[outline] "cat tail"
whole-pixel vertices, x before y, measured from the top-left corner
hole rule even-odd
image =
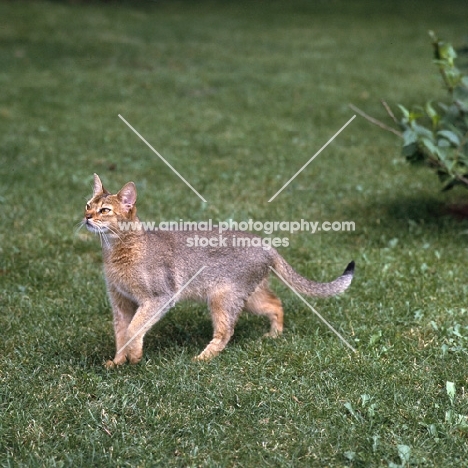
[[[346,268],[342,275],[333,281],[326,283],[315,282],[301,276],[278,254],[273,263],[274,270],[282,280],[283,279],[298,292],[313,297],[329,297],[344,292],[350,285],[353,277],[355,266],[355,262],[351,261]]]

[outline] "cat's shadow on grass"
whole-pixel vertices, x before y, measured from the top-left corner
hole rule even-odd
[[[410,197],[397,197],[384,202],[377,203],[380,208],[384,209],[389,218],[399,221],[407,222],[407,220],[421,221],[428,226],[439,225],[441,221],[454,219],[450,210],[451,204],[447,202],[443,201],[438,198],[429,198],[415,195]]]
[[[396,196],[392,199],[380,200],[370,203],[363,202],[361,205],[349,208],[348,213],[349,218],[359,220],[359,224],[364,222],[368,237],[376,238],[384,232],[387,238],[409,235],[422,235],[426,238],[436,238],[441,232],[458,234],[468,226],[468,216],[463,216],[464,212],[468,215],[468,202],[461,197],[455,202],[450,202],[437,197],[420,196],[416,195],[406,197]],[[363,213],[366,214],[363,220]]]
[[[144,351],[149,352],[162,351],[173,348],[187,348],[196,353],[201,352],[213,337],[213,328],[208,309],[204,306],[196,303],[182,302],[150,330],[145,337]],[[234,334],[230,341],[230,345],[239,344],[262,337],[269,329],[268,321],[263,317],[258,317],[244,311],[239,318]]]

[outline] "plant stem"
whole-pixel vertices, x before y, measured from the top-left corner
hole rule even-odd
[[[352,104],[349,104],[349,107],[357,113],[359,114],[367,120],[377,126],[392,133],[393,133],[401,138],[402,138],[402,133],[392,127],[387,126],[387,125],[380,121],[372,117],[371,117],[361,110]]]
[[[381,100],[381,102],[384,107],[389,115],[395,123],[395,124],[399,125],[399,123],[392,111],[388,104],[383,100]]]

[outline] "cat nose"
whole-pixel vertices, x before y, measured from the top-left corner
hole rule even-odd
[[[91,219],[92,218],[92,214],[88,213],[86,213],[85,216],[86,219]]]

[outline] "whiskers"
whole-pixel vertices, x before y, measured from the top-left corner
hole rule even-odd
[[[125,244],[126,242],[115,228],[108,226],[103,225],[100,220],[94,220],[92,224],[91,223],[87,224],[85,220],[81,220],[76,226],[74,232],[75,237],[84,226],[89,230],[98,235],[100,240],[101,247],[105,246],[107,248],[111,248],[111,239],[118,238],[121,242]]]
[[[75,225],[74,234],[74,236],[77,236],[79,231],[82,229],[85,224],[84,220],[81,221]]]
[[[94,221],[94,222],[95,223],[90,226],[92,227],[94,232],[98,234],[100,239],[101,247],[105,246],[104,245],[108,248],[111,248],[111,244],[109,239],[107,235],[107,227],[100,225],[102,224],[98,221]]]

